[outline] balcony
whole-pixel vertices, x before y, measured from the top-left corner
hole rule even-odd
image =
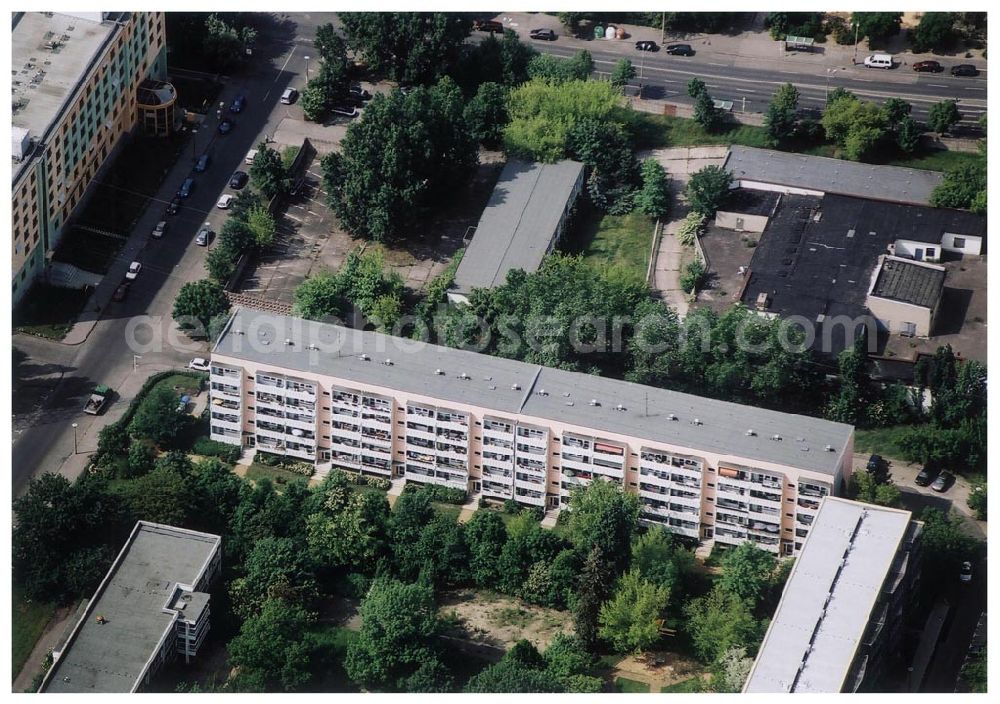
[[[520,489],[516,489],[514,499],[521,503],[538,506],[545,506],[545,495],[535,492],[531,492]]]
[[[484,479],[488,477],[495,480],[508,484],[512,481],[513,473],[510,469],[501,469],[492,467],[484,464],[482,467],[482,475]]]
[[[742,512],[746,512],[748,508],[747,504],[717,496],[716,503],[717,508],[722,509],[727,509]]]
[[[492,482],[482,481],[482,493],[484,496],[488,496],[496,498],[508,499],[512,498],[512,488],[510,485],[498,484]]]
[[[414,438],[430,441],[432,442],[436,440],[436,435],[431,431],[420,428],[412,427],[411,423],[408,423],[406,433],[407,439]]]
[[[811,500],[801,497],[797,499],[797,506],[801,509],[811,511],[817,511],[820,506],[820,501],[816,500]]]
[[[211,394],[213,398],[219,396],[226,396],[241,399],[240,387],[214,382],[211,385]]]
[[[434,478],[434,470],[409,462],[407,462],[405,466],[405,476],[409,477],[411,476],[425,478]]]
[[[296,447],[286,446],[285,454],[302,459],[306,459],[311,461],[315,459],[315,449],[302,446]]]
[[[434,466],[436,462],[434,456],[430,454],[421,453],[415,452],[411,450],[407,450],[406,455],[407,460],[411,462],[415,462],[430,466]]]
[[[316,395],[315,391],[310,392],[303,388],[286,388],[284,392],[285,398],[303,401],[315,401]]]
[[[262,389],[283,389],[284,387],[283,380],[259,375],[255,378],[255,382],[258,387]]]
[[[286,413],[285,420],[285,426],[302,430],[315,432],[316,426],[316,422],[314,418],[310,419],[304,416],[296,417]]]
[[[468,426],[466,422],[448,421],[439,419],[438,419],[436,424],[438,428],[450,431],[465,434],[468,430]]]

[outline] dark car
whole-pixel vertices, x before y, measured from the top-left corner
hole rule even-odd
[[[120,302],[124,300],[127,296],[130,284],[126,282],[121,283],[113,293],[112,300],[116,302]]]
[[[166,209],[166,215],[175,215],[178,211],[180,207],[181,201],[180,197],[175,196],[168,205]]]
[[[197,172],[205,172],[208,167],[210,162],[210,158],[208,154],[203,154],[198,160],[195,165],[194,170]]]
[[[913,66],[913,70],[917,72],[930,72],[935,73],[943,71],[943,67],[939,62],[931,60],[927,60],[914,63]]]
[[[241,171],[236,171],[231,178],[229,182],[230,187],[237,190],[242,189],[248,181],[248,173]]]
[[[178,191],[177,196],[182,199],[185,199],[189,197],[195,188],[195,182],[193,178],[190,177],[185,179]]]
[[[538,40],[543,40],[552,41],[556,39],[556,35],[554,31],[550,29],[537,29],[529,31],[530,38]]]
[[[372,94],[361,86],[359,83],[352,83],[349,88],[349,93],[352,97],[366,102],[372,99]]]
[[[967,64],[961,64],[952,67],[951,72],[952,76],[977,76],[979,72],[975,65]]]
[[[244,108],[246,104],[246,100],[245,96],[241,94],[236,96],[231,103],[228,110],[232,113],[240,113]]]
[[[635,44],[635,48],[639,51],[655,52],[659,50],[659,45],[654,41],[646,40],[641,41],[637,41]]]
[[[218,132],[223,135],[230,133],[234,127],[234,122],[227,118],[221,121],[218,126]]]
[[[938,474],[938,469],[930,466],[924,466],[915,478],[915,483],[919,486],[929,486],[933,480],[934,481]]]
[[[959,576],[959,580],[964,583],[971,582],[972,578],[973,569],[971,561],[964,561],[961,566]]]
[[[866,467],[867,471],[872,474],[880,474],[885,467],[885,461],[880,455],[872,454],[869,458]]]
[[[666,47],[666,53],[671,55],[688,56],[692,56],[696,53],[689,44],[671,44]]]
[[[942,471],[929,487],[934,491],[941,493],[945,492],[951,486],[954,481],[954,475],[948,471]]]
[[[485,32],[498,33],[502,34],[504,31],[504,27],[502,23],[494,20],[475,20],[473,23],[473,29],[476,31],[481,31]]]

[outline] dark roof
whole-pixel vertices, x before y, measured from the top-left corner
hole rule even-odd
[[[985,237],[986,223],[985,218],[964,211],[895,204],[836,195],[816,196],[781,195],[779,203],[762,236],[751,261],[749,278],[740,299],[746,306],[753,307],[760,293],[767,293],[770,300],[768,310],[784,317],[801,316],[817,324],[816,330],[819,340],[827,321],[818,322],[818,317],[846,316],[863,319],[868,315],[865,299],[879,256],[887,253],[889,245],[899,238],[939,244],[945,232]],[[824,350],[836,355],[849,341],[835,338],[833,346]]]
[[[927,308],[933,308],[939,301],[944,287],[945,273],[943,268],[895,258],[885,258],[870,295],[903,302]]]
[[[530,163],[511,159],[506,165],[480,219],[472,240],[455,274],[455,287],[465,294],[476,288],[489,288],[503,284],[509,272],[518,268],[529,273],[536,271],[553,243],[568,202],[583,168],[580,162],[565,160],[552,164]]]
[[[838,194],[891,202],[926,205],[934,188],[942,181],[942,174],[938,172],[892,166],[865,164],[858,162],[733,145],[730,149],[724,167],[731,172],[735,180],[750,180],[817,191],[827,194]]]
[[[726,212],[731,212],[750,215],[770,215],[779,199],[779,194],[775,192],[740,188],[732,190],[719,210]]]

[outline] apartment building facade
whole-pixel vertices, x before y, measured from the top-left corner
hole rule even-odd
[[[742,691],[748,693],[831,693],[864,691],[873,689],[899,650],[906,616],[913,603],[919,586],[922,525],[906,511],[830,497],[823,500],[815,525],[788,578],[781,599]]]
[[[14,12],[12,38],[14,160],[12,180],[12,245],[13,299],[16,304],[43,271],[71,216],[124,135],[132,131],[140,118],[139,90],[145,79],[166,79],[165,21],[163,12],[82,12],[78,13]]]
[[[614,482],[640,497],[642,519],[687,537],[734,545],[749,540],[776,554],[793,554],[801,547],[824,496],[843,494],[851,473],[853,427],[689,395],[289,317],[239,310],[232,317],[213,350],[211,368],[211,438],[315,462],[321,474],[333,467],[412,482],[444,485],[497,501],[511,500],[551,510],[567,505],[572,489],[598,479]]]

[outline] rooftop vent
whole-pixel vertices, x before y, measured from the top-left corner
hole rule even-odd
[[[364,353],[359,356],[359,358],[363,361],[370,361],[370,356]]]
[[[828,444],[828,445],[825,446],[825,450],[828,452],[832,452],[834,451],[834,447],[833,446]]]
[[[626,408],[623,404],[619,404],[616,406],[616,410],[620,411],[624,411],[627,409]]]
[[[287,346],[291,346],[294,344],[292,340],[290,338],[286,338],[284,344]]]
[[[771,440],[776,441],[781,441],[783,437],[779,434],[775,434],[771,436]]]
[[[751,437],[756,435],[756,432],[752,429],[748,429],[746,432],[746,436]]]
[[[244,335],[244,333],[242,330],[238,329],[236,329],[235,331],[234,329],[234,334],[239,335]]]
[[[520,385],[516,383],[515,383],[511,385],[511,390],[515,390],[516,391],[521,389]]]
[[[393,360],[392,362],[391,358],[386,358],[384,362],[384,365],[388,366],[392,366],[393,364]]]
[[[544,389],[540,389],[535,393],[540,396],[547,396],[548,392]]]
[[[677,416],[673,413],[669,413],[667,416],[668,420],[672,421],[676,421],[677,420]]]
[[[308,345],[308,349],[313,350],[317,350],[318,348],[317,344],[311,343]]]
[[[574,406],[574,401],[570,400],[565,402],[565,405],[570,406]]]
[[[464,372],[461,372],[459,376],[460,379],[467,380],[470,378],[468,374]]]
[[[571,394],[568,392],[564,392],[562,395],[565,397],[569,397]]]
[[[596,399],[591,399],[589,403],[590,406],[596,406],[594,407],[600,406],[600,402]]]
[[[439,368],[435,370],[434,374],[437,375],[444,375],[444,371]]]
[[[694,425],[698,426],[702,425],[702,421],[700,419],[696,418],[692,421]]]

